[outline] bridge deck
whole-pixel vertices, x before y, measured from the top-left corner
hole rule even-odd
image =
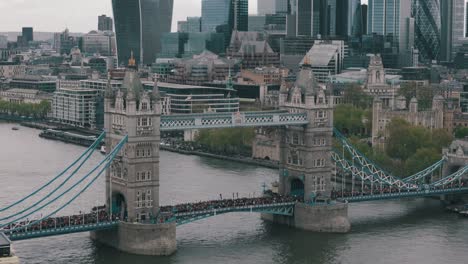
[[[299,125],[305,125],[309,123],[308,118],[306,113],[291,113],[283,111],[272,111],[268,112],[249,112],[227,113],[211,113],[197,114],[175,115],[161,116],[161,123],[160,127],[161,131],[185,130],[192,129],[215,128],[249,127],[270,126]]]
[[[30,239],[43,237],[63,235],[68,234],[86,232],[100,230],[110,229],[114,228],[118,225],[119,221],[108,221],[110,222],[105,222],[90,224],[80,225],[76,225],[40,230],[36,230],[21,232],[14,233],[9,235],[10,240],[14,241]]]
[[[371,201],[386,200],[391,200],[407,198],[412,198],[425,197],[445,195],[456,194],[468,194],[468,187],[462,187],[458,188],[451,188],[436,190],[429,190],[417,191],[409,192],[405,191],[393,193],[387,193],[379,194],[365,195],[350,197],[338,198],[347,201],[351,203]]]
[[[294,207],[297,202],[285,202],[283,203],[267,204],[232,207],[225,208],[211,209],[206,210],[189,212],[179,213],[175,213],[172,218],[168,218],[167,222],[173,222],[175,221],[178,226],[210,217],[222,214],[237,212],[244,212],[274,214],[279,215],[292,216],[294,213]]]

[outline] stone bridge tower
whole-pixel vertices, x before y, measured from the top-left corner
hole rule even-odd
[[[106,149],[110,150],[121,140],[124,135],[128,135],[128,142],[123,150],[113,162],[106,173],[106,187],[108,203],[111,207],[114,213],[118,213],[130,222],[148,221],[157,215],[159,206],[159,163],[160,121],[161,108],[159,94],[157,86],[151,91],[144,90],[136,69],[128,68],[125,74],[122,89],[114,92],[108,89],[106,93],[105,104],[105,128],[107,133],[106,144]],[[109,201],[112,196],[112,202]]]
[[[307,113],[309,124],[306,126],[289,126],[281,130],[280,159],[281,168],[280,171],[280,192],[285,195],[296,195],[303,196],[306,201],[313,196],[330,196],[331,188],[331,180],[332,170],[330,157],[331,153],[333,129],[333,101],[326,93],[325,89],[316,82],[312,70],[309,65],[305,64],[299,72],[295,85],[288,91],[283,85],[280,92],[280,109],[288,111],[292,113]]]
[[[305,126],[289,126],[281,129],[279,191],[282,195],[292,195],[304,197],[305,203],[299,203],[295,205],[293,217],[262,215],[263,219],[295,227],[301,229],[319,232],[333,232],[344,233],[350,231],[350,224],[348,220],[348,211],[347,204],[335,203],[331,204],[325,203],[315,203],[317,197],[330,197],[332,169],[331,158],[333,127],[333,101],[324,88],[317,84],[311,68],[306,62],[300,70],[295,85],[288,91],[283,84],[281,88],[279,102],[281,109],[294,113],[307,113],[309,124]]]
[[[106,150],[110,151],[124,136],[128,134],[128,141],[106,172],[106,189],[107,205],[114,214],[118,214],[122,220],[117,229],[91,232],[91,237],[98,241],[129,253],[144,255],[169,255],[176,251],[176,230],[175,223],[167,224],[161,223],[157,224],[156,218],[159,211],[159,164],[160,122],[161,110],[159,90],[156,81],[152,92],[144,90],[135,66],[135,61],[131,59],[123,81],[122,88],[114,92],[109,84],[106,90],[105,103]]]

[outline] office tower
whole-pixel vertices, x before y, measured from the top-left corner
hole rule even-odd
[[[231,0],[202,0],[202,32],[212,32],[216,31],[216,28],[220,26],[229,24],[230,10],[230,4]]]
[[[267,14],[275,14],[276,12],[276,8],[275,4],[276,0],[257,0],[257,9],[258,15],[263,16]]]
[[[156,55],[161,49],[161,45],[160,40],[163,33],[170,32],[172,19],[173,5],[173,0],[112,0],[113,11],[114,15],[117,46],[119,64],[126,64],[131,56],[131,52],[133,51],[137,63],[149,64],[155,61]]]
[[[454,58],[458,50],[462,45],[462,40],[465,35],[465,0],[446,0],[441,2],[441,51],[439,59],[442,61],[453,61]]]
[[[468,37],[468,1],[466,4],[465,19],[466,17],[465,28],[465,37]]]
[[[374,33],[392,38],[393,45],[398,48],[399,48],[400,52],[411,49],[409,41],[410,37],[408,33],[409,29],[411,26],[411,1],[407,0],[368,0],[367,19],[367,34],[370,35]]]
[[[367,30],[367,21],[368,5],[366,4],[362,4],[361,7],[361,12],[362,30],[362,34],[366,34]]]
[[[188,18],[184,21],[178,21],[178,27],[177,32],[192,33],[201,32],[201,17],[186,17]]]
[[[230,16],[231,14],[232,28],[233,30],[244,31],[248,31],[248,0],[231,0],[231,11]]]
[[[29,42],[34,40],[33,37],[33,28],[31,27],[23,27],[22,30],[23,41],[25,44],[29,43]]]
[[[101,31],[112,31],[113,29],[113,21],[111,17],[107,17],[106,15],[102,15],[98,17],[98,30]]]
[[[358,36],[362,35],[361,2],[360,0],[336,0],[336,35],[347,37],[348,36]]]
[[[284,14],[288,12],[288,4],[289,0],[257,0],[257,11],[258,15],[262,15],[263,16],[269,14]]]
[[[426,61],[435,60],[439,58],[441,43],[441,21],[440,14],[441,16],[440,0],[414,0],[412,9],[415,20],[415,46],[419,51],[421,60]]]
[[[313,36],[313,20],[314,22],[313,15],[313,0],[297,0],[296,13],[296,35],[299,36]]]

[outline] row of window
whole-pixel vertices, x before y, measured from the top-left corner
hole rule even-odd
[[[152,175],[151,171],[144,171],[140,172],[137,172],[136,175],[136,181],[150,181],[152,177]]]
[[[125,125],[125,118],[123,116],[117,115],[112,115],[112,123],[118,125]]]
[[[152,149],[150,148],[145,148],[139,149],[139,147],[136,151],[136,157],[139,158],[151,157],[152,155]]]
[[[149,117],[141,117],[143,118],[138,118],[137,123],[138,126],[152,126],[152,119]]]
[[[152,206],[153,202],[151,190],[150,189],[146,190],[147,191],[141,190],[137,191],[136,207],[137,209],[146,207],[147,208],[153,207]]]
[[[319,168],[321,167],[325,167],[325,159],[317,159],[313,161],[313,167]]]
[[[313,176],[312,179],[312,190],[313,188],[314,192],[321,191],[325,191],[326,187],[325,177],[323,176]]]

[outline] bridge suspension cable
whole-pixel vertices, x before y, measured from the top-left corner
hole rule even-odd
[[[387,172],[371,161],[363,154],[358,150],[352,146],[346,138],[335,128],[334,133],[337,139],[339,139],[345,149],[352,155],[353,161],[356,160],[368,173],[376,176],[387,184],[397,186],[398,188],[413,189],[417,188],[417,184],[412,183],[431,174],[443,165],[445,161],[445,157],[439,161],[427,168],[419,172],[404,179],[394,176]]]
[[[0,221],[4,221],[22,214],[32,209],[50,197],[60,189],[65,186],[65,185],[75,174],[79,172],[79,171],[82,167],[89,159],[93,153],[93,151],[90,151],[87,155],[85,159],[81,162],[77,168],[75,168],[73,172],[61,183],[54,189],[45,196],[38,201],[26,208],[18,212],[5,217],[0,218]]]
[[[38,193],[43,190],[47,187],[49,186],[64,175],[68,171],[73,167],[81,160],[83,159],[83,157],[87,156],[87,158],[81,162],[80,167],[89,159],[90,155],[87,154],[92,153],[98,145],[103,140],[105,136],[105,132],[102,132],[101,134],[96,140],[85,152],[81,154],[81,156],[77,159],[59,174],[48,182],[37,189],[30,194],[23,198],[5,207],[0,209],[0,212],[3,212],[16,206],[22,203]]]
[[[123,146],[128,140],[128,136],[125,136],[107,156],[86,175],[79,181],[65,191],[61,194],[40,207],[29,213],[25,215],[15,219],[7,223],[0,225],[0,229],[4,229],[4,228],[21,220],[43,209],[47,206],[56,201],[75,187],[82,182],[97,170],[104,164],[103,168],[99,172],[83,189],[74,196],[67,202],[56,210],[44,217],[27,225],[16,228],[11,231],[21,228],[25,228],[38,223],[45,219],[46,219],[58,212],[67,206],[72,202],[91,186],[97,179],[110,165],[112,161]]]

